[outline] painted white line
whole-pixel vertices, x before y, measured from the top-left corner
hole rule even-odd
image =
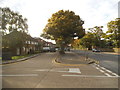
[[[103,73],[105,72],[102,70],[98,70]]]
[[[101,69],[97,67],[96,67],[95,68],[99,70]]]
[[[54,72],[60,72],[73,73],[81,73],[79,69],[80,68],[68,68],[66,69],[65,67],[64,69],[60,68],[57,69],[58,68],[53,69],[49,70],[51,69],[42,69],[34,70],[34,71],[47,72],[47,71]],[[60,69],[61,69],[63,70],[59,70]],[[65,69],[65,72],[64,70]]]
[[[101,68],[105,70],[107,69],[103,67],[102,67]]]
[[[111,77],[111,75],[107,73],[104,73],[106,76]]]
[[[108,73],[111,73],[112,75],[114,75],[114,76],[119,76],[119,75],[117,75],[116,73],[114,73],[111,71],[105,68],[100,66],[100,65],[97,65],[95,66],[95,64],[93,65],[91,65],[100,71],[103,72],[105,74],[105,72],[104,71],[108,72]],[[106,73],[108,77],[110,75]],[[96,66],[98,66],[97,68]],[[98,67],[100,67],[98,68]],[[105,70],[103,71],[103,70]],[[99,68],[100,68],[100,69]],[[101,70],[102,69],[102,70]]]
[[[72,76],[79,77],[81,75],[61,75],[64,76]]]
[[[107,69],[102,67],[102,69],[103,69],[108,72],[112,74],[113,75],[118,76],[120,75],[118,75],[115,73],[114,73],[111,71]]]
[[[102,78],[100,77],[110,78],[108,77],[114,78],[118,78],[120,76],[103,76],[91,75],[63,75],[61,76],[72,77],[89,77],[87,78],[91,77],[89,78],[93,77],[97,78],[95,77],[99,77]]]
[[[101,68],[96,67],[97,71],[98,70],[107,76],[110,77],[111,75],[107,73],[104,73],[106,72],[100,69]]]
[[[36,70],[33,71],[37,71],[44,71],[42,72],[47,71],[45,72],[50,71],[54,71],[58,72],[56,70],[50,69],[40,69]]]
[[[113,75],[118,76],[116,73],[112,73]]]
[[[112,74],[113,75],[118,76],[120,75],[118,75],[115,73],[114,73],[111,71],[103,67],[101,67],[102,69]]]
[[[112,73],[114,72],[111,71],[106,69],[107,72]]]
[[[112,74],[113,75],[118,76],[120,75],[118,75],[115,73],[114,73],[111,71],[107,69],[102,67],[104,70]]]
[[[111,77],[111,75],[107,73],[105,73],[106,70],[108,70],[104,68],[103,70],[100,69],[104,67],[98,67],[100,68],[96,67],[95,68],[104,74],[109,77]],[[103,71],[104,69],[105,71]]]
[[[96,65],[99,67],[100,67],[100,65]]]
[[[37,71],[51,71],[48,69],[40,69],[38,70],[34,70]]]
[[[68,73],[70,71],[55,71],[58,72],[67,72]]]
[[[21,76],[38,76],[38,74],[18,74],[14,75],[0,75],[0,77],[3,76],[3,77],[7,76],[8,77]]]
[[[81,73],[79,68],[69,68],[69,71],[67,72],[76,73]]]

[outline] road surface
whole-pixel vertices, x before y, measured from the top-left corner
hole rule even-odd
[[[108,53],[98,52],[86,51],[78,50],[74,50],[72,51],[81,55],[86,56],[87,54],[88,57],[99,61],[99,64],[104,67],[118,74],[118,66],[120,69],[120,65],[117,64],[119,63],[118,60],[119,58],[117,57],[120,57],[120,55]]]
[[[87,64],[75,65],[77,64],[71,65],[55,63],[54,61],[57,56],[57,53],[52,53],[48,52],[50,53],[42,53],[38,56],[24,61],[11,64],[4,65],[2,66],[3,72],[1,76],[2,76],[2,82],[3,88],[118,88],[118,76],[114,75],[113,74],[113,73],[108,72],[97,65],[93,64],[94,65],[85,65]]]

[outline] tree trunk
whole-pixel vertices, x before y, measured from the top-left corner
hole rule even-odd
[[[21,46],[20,49],[20,55],[23,55],[22,48]]]
[[[62,44],[60,45],[60,49],[59,53],[61,54],[65,54],[64,50],[65,46]]]

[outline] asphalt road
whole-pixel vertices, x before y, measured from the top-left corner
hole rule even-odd
[[[117,77],[106,71],[101,69],[101,68],[96,65],[88,65],[84,64],[78,65],[74,64],[73,66],[71,63],[71,65],[55,63],[54,61],[57,56],[57,53],[40,53],[42,54],[38,56],[27,60],[25,61],[15,63],[2,66],[2,84],[3,88],[118,88],[118,77]]]
[[[120,57],[120,55],[108,53],[98,52],[87,51],[77,50],[72,50],[75,52],[80,54],[84,56],[88,56],[88,57],[99,61],[99,64],[104,67],[118,74],[118,66],[120,69],[120,65],[117,64],[119,63],[118,60],[119,58],[117,57]]]

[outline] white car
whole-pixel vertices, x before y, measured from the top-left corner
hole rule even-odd
[[[94,52],[100,52],[100,50],[94,49],[91,50]]]

